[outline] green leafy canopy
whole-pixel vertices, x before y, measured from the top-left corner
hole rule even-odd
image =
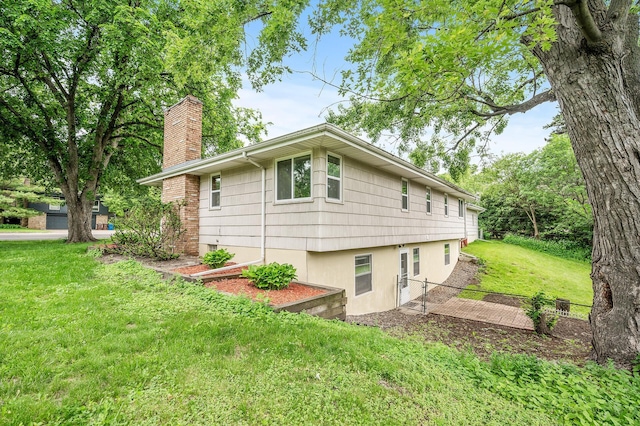
[[[327,0],[320,5],[311,24],[315,31],[323,35],[335,24],[341,25],[343,34],[356,40],[356,44],[347,57],[354,66],[343,72],[341,90],[344,95],[351,95],[349,106],[340,106],[329,115],[329,120],[347,128],[365,130],[375,141],[387,130],[397,135],[403,149],[419,151],[413,157],[419,164],[439,157],[455,176],[464,171],[472,152],[486,152],[489,134],[502,132],[507,123],[506,115],[521,112],[539,103],[553,99],[538,61],[527,47],[533,43],[547,49],[555,38],[554,21],[551,10],[552,0],[529,2],[494,0],[431,0],[418,2],[406,0]]]
[[[188,94],[194,95],[204,102],[203,134],[207,153],[218,153],[240,146],[238,136],[243,135],[250,141],[257,141],[265,129],[258,112],[232,106],[232,102],[241,86],[241,72],[247,72],[256,87],[283,71],[271,65],[288,52],[302,48],[302,40],[295,32],[295,16],[307,2],[294,0],[278,3],[260,1],[246,2],[226,1],[204,2],[196,0],[82,1],[16,0],[0,4],[0,137],[3,141],[0,151],[0,173],[10,177],[29,172],[29,177],[53,180],[63,193],[68,203],[71,223],[92,200],[102,185],[114,187],[131,185],[134,179],[159,171],[162,142],[163,110]],[[245,26],[251,22],[259,24],[259,43],[250,49],[246,44]]]

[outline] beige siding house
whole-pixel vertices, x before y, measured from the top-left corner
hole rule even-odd
[[[471,194],[330,124],[323,124],[206,159],[200,159],[200,103],[194,98],[188,97],[165,112],[165,160],[162,173],[139,180],[144,185],[162,185],[164,202],[185,198],[189,205],[196,206],[184,219],[190,224],[183,251],[200,255],[217,248],[225,248],[234,253],[236,263],[289,263],[295,265],[300,280],[345,289],[348,297],[347,314],[359,314],[391,309],[417,295],[403,294],[397,284],[399,276],[439,283],[447,278],[457,262],[461,241],[474,241],[478,234],[477,214],[482,210],[470,203],[477,199]],[[177,156],[175,162],[166,156]]]

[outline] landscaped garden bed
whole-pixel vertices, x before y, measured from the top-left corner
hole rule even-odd
[[[344,290],[295,281],[290,282],[286,288],[266,290],[258,288],[246,278],[239,275],[249,267],[245,266],[218,271],[211,269],[208,265],[200,264],[173,269],[172,272],[180,274],[187,280],[200,280],[207,287],[220,292],[247,297],[254,301],[268,303],[276,311],[303,312],[329,319],[346,319],[346,299]],[[236,264],[228,261],[223,267],[229,267]],[[212,272],[195,277],[191,275],[202,273],[208,271]]]

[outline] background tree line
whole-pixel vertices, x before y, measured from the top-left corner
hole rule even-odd
[[[548,240],[567,241],[578,247],[591,247],[593,238],[593,219],[591,207],[588,201],[584,179],[577,164],[568,136],[564,134],[553,134],[544,146],[528,154],[518,153],[502,155],[478,173],[465,175],[458,183],[481,194],[481,205],[487,210],[479,216],[479,222],[485,233],[485,237],[496,237],[501,238],[508,233]]]

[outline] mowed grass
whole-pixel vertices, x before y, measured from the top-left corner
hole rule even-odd
[[[480,275],[481,282],[479,286],[469,287],[495,292],[516,294],[529,297],[542,290],[549,296],[568,299],[572,302],[591,306],[593,293],[590,280],[591,265],[587,262],[569,260],[499,241],[475,241],[463,250],[468,253],[481,258],[485,263],[484,273]],[[480,299],[484,297],[485,293],[466,291],[462,297]],[[579,312],[588,313],[590,309],[585,307],[572,306],[572,310]]]
[[[636,408],[640,402],[640,382],[628,373],[591,366],[591,370],[543,362],[531,357],[500,357],[487,364],[468,353],[461,353],[441,345],[425,346],[422,340],[393,338],[379,330],[289,313],[274,314],[268,307],[242,298],[221,295],[201,286],[176,280],[163,282],[158,274],[132,261],[103,266],[86,253],[86,245],[66,245],[59,241],[0,243],[0,424],[110,425],[181,424],[374,424],[495,425],[512,424],[547,425],[593,418],[605,424],[609,418],[640,421]]]

